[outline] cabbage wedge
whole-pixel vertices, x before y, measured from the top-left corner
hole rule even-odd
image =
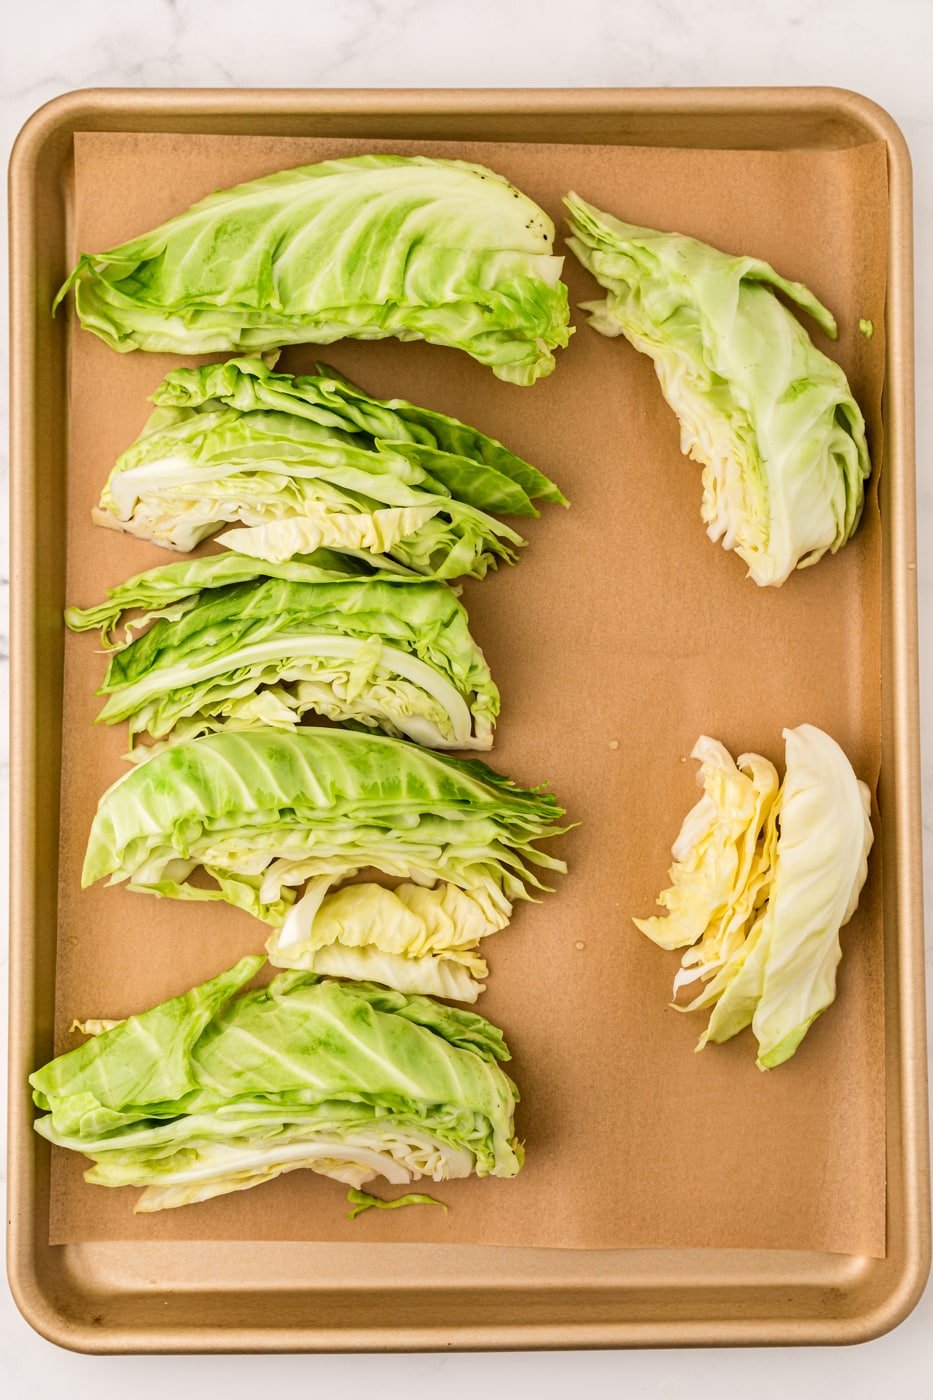
[[[294,562],[277,570],[240,556],[216,554],[179,567],[152,570],[114,591],[107,604],[87,610],[69,609],[65,620],[75,629],[98,627],[111,634],[120,614],[117,603],[139,607],[155,597],[162,600],[161,616],[143,615],[149,628],[113,651],[100,692],[107,700],[97,719],[106,725],[128,720],[133,759],[148,758],[159,746],[226,728],[245,729],[265,725],[293,730],[307,713],[382,731],[440,749],[489,750],[500,699],[483,655],[470,634],[466,610],[446,584],[420,578],[334,577],[319,565]],[[137,745],[140,735],[156,742]]]
[[[537,848],[535,842],[560,834],[563,811],[549,792],[524,790],[479,762],[458,760],[388,737],[336,729],[302,728],[290,733],[264,728],[213,734],[167,747],[120,778],[101,798],[90,832],[82,876],[83,887],[104,878],[136,890],[181,900],[224,900],[283,930],[283,944],[290,943],[296,923],[303,932],[307,920],[295,900],[295,889],[320,876],[338,884],[368,867],[429,888],[441,881],[488,899],[494,909],[545,887],[535,870],[563,872],[565,863]],[[212,888],[190,880],[196,871],[212,878]]]
[[[805,724],[785,731],[786,773],[779,789],[775,768],[760,755],[746,754],[734,763],[722,745],[703,736],[694,749],[705,794],[685,820],[675,847],[671,887],[658,898],[668,915],[633,922],[662,948],[687,947],[673,991],[700,981],[700,991],[680,1011],[710,1009],[710,1019],[697,1047],[725,1041],[751,1025],[759,1045],[757,1063],[761,1069],[772,1069],[792,1056],[812,1023],[835,1000],[837,968],[842,955],[839,933],[855,911],[865,879],[872,840],[869,788],[857,779],[842,749],[819,728]]]
[[[210,195],[162,225],[103,253],[84,254],[56,298],[56,307],[72,287],[80,323],[118,351],[145,350],[189,355],[231,350],[257,352],[294,343],[330,344],[343,338],[422,340],[463,350],[508,382],[527,385],[554,369],[553,349],[567,344],[570,332],[566,286],[560,281],[563,259],[553,254],[555,229],[545,212],[501,176],[481,165],[421,156],[368,154],[285,170]]]
[[[251,1187],[290,1171],[307,1168],[357,1188],[379,1176],[392,1184],[490,1175],[512,1177],[519,1171],[524,1157],[513,1128],[518,1091],[498,1063],[510,1058],[502,1033],[477,1015],[368,984],[323,980],[310,973],[283,972],[262,990],[243,991],[265,960],[247,956],[233,968],[185,994],[115,1024],[29,1076],[35,1102],[45,1114],[34,1126],[48,1141],[91,1158],[86,1180],[97,1185],[143,1187],[134,1210],[153,1213]]]
[[[680,419],[682,451],[704,465],[701,515],[711,539],[735,550],[758,585],[780,585],[794,572],[841,548],[853,535],[862,513],[865,481],[871,470],[863,417],[841,368],[813,345],[808,333],[776,293],[809,315],[831,339],[837,335],[834,317],[803,284],[787,281],[760,259],[730,255],[694,239],[625,223],[570,193],[565,202],[570,212],[570,248],[606,291],[604,300],[584,304],[593,327],[606,336],[624,335],[636,349],[651,356],[665,398]]]
[[[536,516],[536,501],[567,502],[551,480],[496,441],[451,417],[398,400],[375,400],[324,366],[318,374],[298,377],[273,373],[261,359],[244,359],[170,372],[151,398],[157,406],[136,441],[117,460],[92,517],[100,525],[134,534],[170,549],[188,552],[209,536],[238,553],[277,564],[324,549],[352,556],[371,570],[381,567],[449,579],[464,576],[483,577],[487,569],[514,562],[523,538],[497,515]]]

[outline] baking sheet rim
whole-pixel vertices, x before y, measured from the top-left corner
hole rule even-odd
[[[922,1292],[929,1267],[929,1185],[921,890],[913,424],[913,332],[910,158],[902,133],[887,112],[861,95],[834,88],[720,89],[329,90],[87,89],[65,94],[36,111],[19,134],[10,163],[11,304],[11,481],[14,566],[11,725],[11,965],[10,1068],[11,1100],[8,1269],[13,1296],[32,1327],[60,1345],[88,1351],[174,1350],[231,1350],[231,1337],[219,1327],[178,1330],[160,1337],[147,1328],[122,1328],[118,1336],[61,1316],[39,1283],[31,1228],[37,1187],[30,1165],[32,1132],[14,1089],[26,1073],[34,1007],[30,1003],[36,949],[21,931],[30,931],[31,821],[34,815],[36,650],[34,636],[38,598],[29,534],[35,503],[34,463],[36,221],[30,183],[47,143],[69,138],[86,121],[112,129],[114,118],[183,120],[191,116],[407,115],[507,116],[518,108],[537,114],[719,115],[839,112],[888,144],[891,242],[887,315],[889,344],[885,397],[886,472],[894,481],[886,520],[893,701],[893,761],[898,849],[895,896],[899,919],[896,1055],[888,1054],[902,1132],[895,1144],[888,1133],[888,1158],[896,1149],[903,1167],[904,1247],[901,1258],[878,1262],[894,1266],[895,1282],[871,1312],[851,1317],[675,1321],[575,1323],[563,1326],[559,1336],[539,1336],[535,1324],[423,1330],[313,1334],[306,1329],[253,1329],[238,1335],[237,1350],[405,1349],[455,1345],[472,1347],[656,1345],[769,1341],[857,1341],[888,1331],[908,1314]]]

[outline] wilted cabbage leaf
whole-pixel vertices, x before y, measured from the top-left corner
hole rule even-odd
[[[698,979],[704,985],[682,1011],[711,1008],[710,1020],[697,1048],[725,1041],[751,1024],[759,1044],[758,1067],[770,1069],[791,1057],[813,1021],[835,999],[836,971],[841,955],[839,931],[854,913],[865,878],[872,839],[869,790],[856,776],[840,747],[820,729],[805,724],[786,731],[786,775],[779,791],[774,767],[759,755],[743,755],[736,766],[720,744],[702,737],[692,755],[700,759],[704,796],[686,819],[674,849],[673,886],[658,899],[670,914],[634,923],[663,948],[690,946],[674,982],[674,992]]]
[[[273,373],[261,359],[238,360],[170,372],[152,397],[157,406],[136,441],[117,459],[93,516],[96,522],[186,552],[227,524],[236,526],[217,536],[218,542],[243,555],[278,563],[324,550],[350,555],[367,566],[448,578],[483,575],[501,562],[513,563],[523,537],[491,513],[537,516],[536,499],[567,504],[561,492],[546,476],[491,438],[451,417],[398,400],[375,400],[324,366],[317,375],[295,377]]]
[[[148,623],[148,630],[113,651],[100,693],[108,698],[97,719],[109,725],[127,719],[132,745],[141,734],[157,741],[176,742],[224,728],[239,729],[269,725],[291,730],[309,713],[409,738],[437,749],[489,749],[500,698],[482,653],[471,636],[465,609],[446,584],[415,577],[347,576],[313,562],[271,567],[239,556],[217,554],[185,565],[154,569],[112,592],[108,603],[88,610],[68,609],[66,620],[76,631],[98,626],[110,636],[124,606],[151,607],[132,627],[135,632]],[[143,744],[130,756],[145,759],[155,750]]]
[[[547,214],[501,176],[480,165],[428,157],[370,153],[287,170],[214,193],[157,228],[105,252],[83,255],[56,299],[56,305],[73,286],[80,322],[114,349],[193,354],[227,350],[260,351],[293,343],[328,344],[343,338],[421,340],[462,349],[506,381],[526,385],[554,370],[553,349],[569,341],[567,291],[560,279],[563,259],[553,255],[554,227]]]
[[[426,1176],[436,1181],[475,1175],[514,1176],[524,1157],[514,1132],[515,1086],[496,1062],[510,1058],[501,1031],[475,1014],[364,983],[345,983],[296,972],[281,973],[266,988],[237,995],[265,961],[252,956],[193,991],[122,1021],[29,1076],[35,1102],[47,1114],[34,1125],[51,1143],[84,1153],[94,1162],[85,1179],[98,1185],[145,1187],[135,1210],[149,1213],[248,1188],[297,1168],[308,1168],[357,1188],[377,1176],[399,1186]]]
[[[859,522],[870,464],[863,417],[841,368],[815,347],[804,328],[775,293],[779,292],[807,314],[833,339],[837,328],[830,312],[802,284],[785,280],[761,259],[727,254],[692,238],[626,224],[572,194],[564,201],[571,213],[569,246],[607,292],[604,300],[585,304],[593,327],[607,336],[624,335],[636,348],[652,357],[664,396],[681,421],[681,450],[704,465],[702,514],[709,536],[740,555],[758,585],[781,585],[794,569],[808,566],[847,543]]]

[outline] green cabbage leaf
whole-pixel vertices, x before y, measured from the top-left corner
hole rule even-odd
[[[257,352],[294,343],[330,344],[343,338],[420,340],[461,349],[506,381],[527,386],[554,369],[553,349],[569,343],[567,288],[560,280],[563,259],[553,254],[555,226],[538,206],[499,175],[478,164],[419,156],[368,154],[285,170],[214,193],[156,228],[105,252],[83,255],[56,299],[56,306],[72,287],[80,323],[118,351],[145,350],[189,355],[231,350]]]
[[[475,1175],[514,1176],[522,1165],[522,1150],[513,1130],[518,1091],[497,1062],[510,1058],[501,1031],[475,1014],[368,984],[323,980],[308,972],[284,972],[261,990],[242,991],[263,965],[262,957],[251,957],[187,994],[125,1019],[30,1075],[35,1103],[45,1114],[34,1125],[53,1144],[85,1154],[93,1163],[85,1179],[105,1187],[144,1187],[135,1210],[152,1213],[254,1186],[287,1172],[305,1167],[357,1188],[379,1176],[398,1186],[425,1177],[438,1181]]]

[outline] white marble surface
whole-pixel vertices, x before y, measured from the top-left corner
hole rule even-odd
[[[925,735],[924,794],[928,816],[933,813],[933,646],[933,488],[925,443],[933,422],[933,107],[928,66],[933,44],[933,4],[926,0],[781,0],[757,6],[735,0],[453,0],[187,0],[13,0],[4,7],[0,62],[0,145],[6,151],[29,112],[61,91],[84,86],[640,86],[827,83],[861,90],[891,110],[912,147],[916,180],[920,586]],[[205,1383],[231,1400],[280,1385],[313,1384],[318,1392],[334,1386],[348,1399],[377,1392],[387,1399],[416,1388],[494,1394],[516,1387],[555,1397],[571,1386],[672,1400],[814,1398],[831,1386],[852,1400],[874,1400],[883,1393],[904,1400],[927,1400],[933,1393],[933,1289],[895,1334],[854,1350],[615,1353],[495,1356],[208,1358],[87,1358],[59,1351],[33,1334],[0,1288],[0,1366],[6,1395],[90,1400],[106,1390],[149,1400],[169,1387],[186,1396]],[[6,594],[6,512],[0,532],[2,588]],[[7,693],[6,632],[0,639],[0,682]],[[6,477],[6,401],[0,425],[0,460]],[[932,840],[926,847],[927,889],[933,889]],[[0,373],[5,383],[7,352],[4,340]]]

